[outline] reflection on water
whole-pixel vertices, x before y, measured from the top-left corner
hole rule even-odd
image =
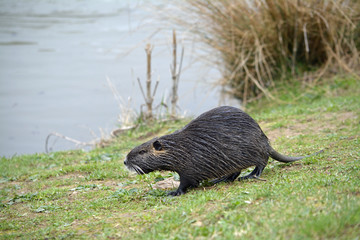
[[[148,37],[160,27],[152,21],[150,14],[144,10],[145,2],[129,0],[114,0],[100,1],[96,0],[78,1],[22,0],[24,1],[0,0],[0,156],[26,153],[43,152],[46,136],[51,132],[55,131],[82,141],[88,141],[101,135],[100,127],[107,133],[116,127],[119,109],[106,80],[110,79],[124,99],[131,97],[131,105],[138,110],[143,101],[136,80],[137,76],[145,80],[146,69],[144,48]],[[185,56],[184,66],[189,66],[181,75],[179,90],[180,99],[179,104],[183,112],[187,111],[195,115],[218,104],[216,91],[200,79],[214,80],[216,71],[194,62],[194,48],[185,46]],[[160,81],[156,103],[167,97],[171,87],[171,77],[169,68],[171,61],[170,43],[171,39],[171,29],[162,29],[150,42],[155,45],[153,55],[153,76]],[[55,145],[54,150],[73,148],[73,144],[60,141]]]

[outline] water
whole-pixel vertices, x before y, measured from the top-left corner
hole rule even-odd
[[[86,142],[106,135],[118,126],[118,116],[121,112],[113,94],[108,85],[107,78],[114,84],[123,100],[138,112],[143,101],[136,79],[140,77],[144,82],[146,74],[146,61],[144,48],[147,42],[154,44],[153,59],[153,78],[160,80],[158,91],[154,104],[159,104],[162,98],[167,101],[171,87],[171,77],[169,68],[171,61],[171,29],[163,26],[152,18],[153,14],[147,11],[147,4],[141,1],[109,0],[105,1],[91,0],[84,1],[78,0],[57,1],[45,0],[0,0],[0,156],[40,152],[44,152],[45,139],[49,133],[56,132]],[[218,91],[211,84],[219,75],[215,69],[200,63],[197,59],[196,47],[185,44],[185,55],[179,88],[179,106],[182,113],[186,112],[191,115],[196,115],[219,104]],[[74,148],[74,144],[63,140],[52,143],[53,150],[60,150]],[[179,41],[182,37],[182,32],[178,31]]]

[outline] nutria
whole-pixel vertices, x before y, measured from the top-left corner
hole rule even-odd
[[[241,170],[255,165],[255,169],[249,174],[239,179],[259,178],[268,161],[269,156],[276,160],[287,163],[299,160],[308,156],[292,157],[283,155],[277,152],[271,147],[268,139],[255,120],[246,113],[241,110],[234,107],[222,106],[213,109],[202,114],[188,124],[182,129],[174,132],[174,133],[153,139],[138,146],[129,152],[124,162],[127,168],[141,174],[145,174],[157,170],[165,170],[177,172],[180,177],[180,185],[177,190],[169,193],[171,195],[178,195],[185,194],[189,187],[196,187],[203,180],[212,180],[213,183],[234,181],[240,174]]]

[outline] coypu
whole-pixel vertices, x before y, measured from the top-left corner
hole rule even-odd
[[[256,167],[251,173],[239,179],[240,180],[254,178],[259,178],[268,161],[269,156],[276,160],[287,163],[299,160],[308,156],[292,157],[283,155],[277,152],[271,147],[268,139],[256,121],[246,113],[236,107],[222,106],[213,109],[204,113],[189,123],[183,128],[171,134],[155,138],[136,147],[129,152],[124,162],[127,168],[140,174],[145,174],[157,170],[165,170],[177,172],[180,177],[180,185],[177,190],[168,194],[176,196],[184,194],[189,187],[196,187],[203,180],[212,180],[213,183],[224,182],[233,182],[240,174],[241,170],[254,166]]]

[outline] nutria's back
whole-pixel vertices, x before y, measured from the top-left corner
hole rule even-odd
[[[181,131],[157,139],[168,145],[168,149],[174,151],[177,156],[187,162],[186,170],[199,180],[216,178],[222,176],[238,171],[239,168],[244,169],[259,164],[266,165],[268,156],[268,148],[269,144],[267,138],[258,125],[249,115],[238,109],[233,107],[218,107],[201,115],[184,127]]]

